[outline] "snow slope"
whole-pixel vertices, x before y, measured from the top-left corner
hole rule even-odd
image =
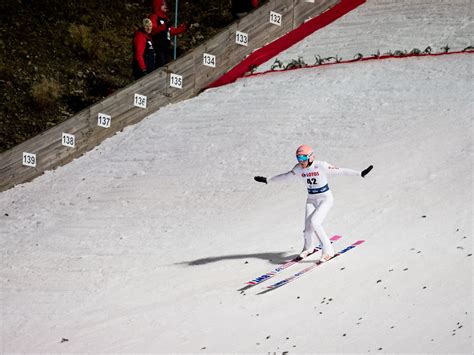
[[[48,353],[269,353],[472,353],[472,182],[473,54],[382,60],[268,74],[209,91],[191,100],[165,107],[137,125],[130,127],[79,159],[33,181],[0,194],[1,352]],[[342,177],[329,180],[336,203],[325,222],[326,232],[345,236],[335,245],[337,251],[361,238],[366,243],[283,288],[257,296],[266,283],[242,293],[237,291],[245,282],[266,272],[301,250],[305,191],[301,184],[266,185],[253,182],[253,175],[271,176],[293,167],[295,148],[302,143],[314,145],[318,159],[359,170],[374,163],[374,171],[365,179]],[[444,32],[461,42],[470,42],[458,33],[473,25],[462,17],[460,23],[437,21],[452,9],[455,17],[471,10],[470,2],[390,2],[393,20],[385,31],[412,24],[405,14],[410,6],[437,28],[428,39],[435,43]],[[372,24],[383,12],[376,6],[390,3],[374,2],[357,10],[367,25],[346,42],[368,43]],[[309,263],[288,270],[281,276],[289,276]],[[400,46],[410,47],[409,39],[399,38]],[[325,29],[329,37],[331,26],[337,28],[339,20]]]
[[[414,48],[425,50],[428,46],[435,52],[440,52],[442,48],[448,46],[451,51],[461,50],[472,45],[474,37],[474,24],[472,20],[473,4],[472,0],[370,0],[332,24],[316,32],[277,56],[285,65],[301,57],[306,64],[311,65],[315,63],[315,55],[324,58],[338,56],[345,60],[351,59],[360,52],[366,57],[378,53],[382,54],[398,50],[410,52]],[[268,71],[276,59],[272,59],[258,67],[256,72]]]

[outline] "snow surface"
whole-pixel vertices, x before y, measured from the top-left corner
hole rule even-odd
[[[447,56],[382,60],[276,73],[240,80],[234,84],[207,91],[194,99],[168,106],[104,142],[93,151],[63,167],[0,194],[1,310],[1,352],[88,353],[275,353],[472,353],[472,181],[473,54]],[[330,180],[336,203],[325,222],[326,232],[345,236],[334,245],[337,251],[357,240],[365,239],[366,243],[284,287],[258,296],[264,286],[305,267],[309,260],[246,292],[237,292],[247,282],[301,251],[305,190],[302,184],[266,185],[253,182],[253,175],[271,176],[293,167],[295,147],[303,143],[313,145],[318,159],[354,169],[376,166],[366,179],[339,177]],[[357,9],[358,30],[344,40],[354,48],[371,43],[374,23],[388,17],[392,19],[376,31],[386,31],[388,48],[413,46],[410,34],[420,30],[430,43],[444,43],[446,37],[468,44],[473,22],[466,20],[472,3],[457,1],[376,1]],[[330,43],[331,27],[335,30],[334,43],[344,41],[339,28],[351,13],[323,30]],[[389,37],[398,29],[412,26],[405,37]],[[431,26],[415,25],[408,13],[424,19]],[[314,50],[305,45],[299,48],[302,55]]]
[[[451,51],[462,50],[467,47],[473,45],[474,31],[474,24],[472,17],[474,10],[472,0],[370,0],[327,27],[321,29],[262,65],[254,71],[258,72],[269,71],[276,58],[286,64],[301,57],[306,64],[310,65],[315,64],[315,55],[324,58],[337,56],[345,60],[352,59],[359,53],[367,57],[378,53],[382,54],[398,50],[410,52],[414,48],[425,50],[428,46],[435,52],[442,52],[441,48],[448,46]]]

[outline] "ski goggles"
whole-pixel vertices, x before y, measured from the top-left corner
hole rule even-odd
[[[304,162],[309,160],[309,155],[296,155],[296,158],[298,162]]]

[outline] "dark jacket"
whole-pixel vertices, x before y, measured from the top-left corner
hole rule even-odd
[[[152,21],[152,35],[153,43],[155,47],[157,56],[157,68],[164,65],[171,61],[171,37],[187,31],[187,24],[182,24],[174,28],[166,12],[162,11],[161,7],[163,3],[163,0],[153,0],[152,14],[147,17]]]
[[[231,13],[235,16],[240,13],[245,13],[249,12],[260,5],[258,0],[232,0],[232,4]]]
[[[187,24],[182,24],[176,27],[173,27],[169,18],[165,13],[162,12],[158,14],[154,13],[149,16],[149,17],[152,22],[152,36],[155,43],[155,47],[158,49],[165,48],[169,48],[171,43],[171,37],[182,33],[187,30]]]

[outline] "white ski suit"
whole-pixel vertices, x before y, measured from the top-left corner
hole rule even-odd
[[[322,246],[322,250],[323,254],[334,255],[334,250],[328,237],[322,226],[322,224],[327,214],[333,205],[333,196],[328,184],[327,176],[332,175],[361,176],[361,172],[355,170],[344,168],[337,168],[323,161],[314,161],[311,165],[306,168],[302,168],[299,164],[295,165],[289,172],[272,177],[268,181],[269,183],[278,182],[286,182],[298,177],[302,178],[306,185],[308,192],[308,196],[306,204],[304,239],[304,250],[313,250],[315,246],[314,234],[318,238]]]

